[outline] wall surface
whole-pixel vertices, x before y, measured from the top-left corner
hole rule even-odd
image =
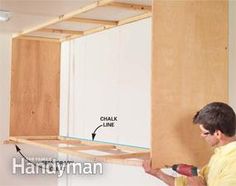
[[[0,34],[0,88],[1,86],[0,95],[0,140],[4,140],[7,139],[9,132],[9,121],[10,113],[9,115],[10,109],[10,91],[11,63],[11,35],[4,34]]]
[[[115,121],[115,127],[111,128],[102,127],[97,130],[96,140],[136,146],[150,147],[150,107],[151,47],[151,19],[147,19],[122,26],[99,33],[84,37],[62,44],[61,81],[61,134],[76,137],[91,139],[91,134],[95,128],[104,123],[99,119],[102,117],[117,117],[117,121]]]

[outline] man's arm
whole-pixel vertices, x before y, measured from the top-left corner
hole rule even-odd
[[[192,176],[194,177],[187,177],[187,186],[207,186],[205,182],[202,178],[203,177],[196,176]]]

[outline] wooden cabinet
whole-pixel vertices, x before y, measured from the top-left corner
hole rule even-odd
[[[192,118],[197,111],[206,104],[213,101],[220,101],[227,102],[228,98],[228,12],[228,1],[162,1],[154,0],[152,10],[153,21],[152,78],[152,109],[151,154],[154,169],[155,168],[176,163],[187,163],[202,166],[207,162],[212,152],[209,147],[203,139],[201,139],[198,127],[192,124]],[[11,123],[10,136],[22,136],[34,135],[32,136],[58,135],[59,121],[59,94],[60,64],[60,42],[39,41],[35,41],[20,39],[14,39],[13,44],[12,81],[11,98]],[[146,151],[138,154],[136,152],[124,157],[141,157],[145,158],[149,155]],[[141,18],[149,17],[150,11],[148,15],[144,14]],[[135,19],[129,20],[130,23],[140,17],[135,17]],[[84,32],[85,35],[92,32]],[[104,26],[102,29],[109,28]]]

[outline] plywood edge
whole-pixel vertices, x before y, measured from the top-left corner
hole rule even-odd
[[[118,2],[112,2],[105,5],[108,6],[112,6],[123,9],[139,10],[152,11],[152,6],[139,4],[128,3]]]
[[[31,36],[27,35],[29,36],[22,36],[16,37],[17,39],[32,40],[40,41],[53,42],[61,42],[59,38],[58,39],[56,38],[43,37],[35,36]],[[13,39],[15,39],[14,36]]]
[[[9,139],[12,140],[18,139],[33,140],[58,140],[58,136],[10,136]]]
[[[116,146],[112,145],[86,145],[84,146],[66,147],[62,147],[62,149],[75,150],[75,151],[84,150],[105,150],[116,149]]]
[[[150,153],[148,152],[137,152],[135,153],[127,153],[121,154],[109,155],[101,156],[104,158],[120,159],[135,158],[139,158],[143,159],[141,158],[148,159],[150,157]]]

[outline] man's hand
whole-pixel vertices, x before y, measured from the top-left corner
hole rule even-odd
[[[206,186],[206,184],[204,180],[202,180],[204,179],[198,176],[193,176],[195,177],[187,177],[187,186]]]
[[[151,165],[151,161],[149,160],[145,160],[143,163],[143,167],[146,173],[147,173],[156,177],[164,182],[168,185],[170,186],[174,186],[175,184],[174,185],[175,181],[175,178],[166,174],[159,169],[152,169]]]
[[[161,170],[159,169],[152,169],[151,164],[151,160],[144,160],[143,165],[143,167],[146,173],[150,174],[154,176],[157,176],[157,173]]]

